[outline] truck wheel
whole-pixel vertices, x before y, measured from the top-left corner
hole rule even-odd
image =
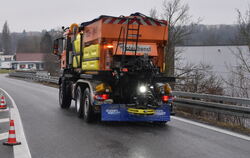
[[[75,105],[76,111],[78,115],[79,118],[82,118],[83,116],[83,97],[82,88],[79,86],[78,85],[76,92],[76,96]]]
[[[83,95],[83,99],[84,103],[83,102],[84,107],[83,105],[84,109],[83,110],[84,114],[84,118],[87,123],[89,123],[93,121],[94,120],[94,116],[93,109],[90,97],[90,92],[89,88],[86,88]]]
[[[59,101],[60,107],[64,109],[68,109],[70,107],[71,103],[71,96],[69,84],[68,85],[66,81],[62,81],[59,87]]]

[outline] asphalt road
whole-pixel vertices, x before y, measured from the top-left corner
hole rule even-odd
[[[58,89],[49,87],[40,84],[8,78],[0,74],[0,87],[6,90],[14,99],[18,107],[22,120],[26,136],[32,157],[37,158],[115,158],[191,158],[250,158],[250,141],[221,133],[177,120],[173,120],[164,127],[156,126],[151,124],[131,123],[107,123],[97,122],[93,124],[87,124],[76,116],[73,105],[70,110],[63,110],[59,108],[58,101]]]

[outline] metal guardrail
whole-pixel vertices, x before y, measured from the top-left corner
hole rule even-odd
[[[186,92],[174,91],[173,94],[177,97],[174,102],[174,106],[187,107],[196,108],[215,112],[219,112],[221,113],[234,115],[247,118],[250,118],[250,107],[246,107],[250,105],[250,99],[233,97],[214,95],[206,94],[202,94]],[[8,76],[19,77],[29,79],[42,82],[46,82],[58,84],[59,77],[55,77],[47,75],[40,75],[39,73],[31,72],[13,72],[8,74],[10,75]]]
[[[198,99],[204,99],[208,100],[217,101],[222,103],[226,103],[226,102],[230,103],[243,104],[250,105],[250,99],[245,98],[233,97],[226,96],[214,95],[209,94],[195,93],[187,92],[175,91],[172,93],[176,96],[181,97],[186,97]]]
[[[41,75],[34,72],[12,72],[8,74],[10,75],[8,76],[14,77],[18,77],[28,79],[35,80],[33,81],[46,82],[51,83],[58,84],[59,78],[59,77],[52,76],[48,75]]]
[[[210,111],[233,115],[242,117],[246,118],[250,118],[250,99],[244,98],[232,97],[215,95],[205,94],[192,93],[186,92],[175,91],[172,93],[176,96],[177,96],[174,102],[175,106],[188,107],[195,108]]]

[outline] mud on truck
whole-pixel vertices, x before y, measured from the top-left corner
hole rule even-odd
[[[122,16],[118,17],[108,16],[101,16],[93,20],[79,24],[73,24],[67,28],[63,28],[64,32],[62,37],[54,40],[53,53],[59,56],[62,73],[59,80],[59,103],[62,109],[68,109],[71,105],[71,101],[75,100],[75,106],[78,116],[82,118],[87,122],[91,122],[100,116],[102,121],[140,121],[161,123],[165,123],[170,120],[170,114],[172,110],[172,104],[173,98],[171,88],[168,83],[176,80],[172,77],[166,77],[163,75],[164,69],[164,48],[168,39],[168,23],[163,20],[159,20],[148,17],[140,13],[135,13],[128,16]]]

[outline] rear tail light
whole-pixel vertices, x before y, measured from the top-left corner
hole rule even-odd
[[[166,95],[162,96],[162,100],[163,102],[167,102],[169,100],[169,96],[164,96]]]
[[[167,96],[165,95],[163,96],[162,97],[162,101],[164,102],[168,102],[168,101],[172,102],[174,99],[175,98],[171,96]]]
[[[109,95],[107,94],[103,94],[100,96],[104,99],[102,100],[106,100],[109,99]]]
[[[128,69],[126,68],[124,68],[120,71],[127,72],[128,72]]]
[[[94,99],[95,98],[97,100],[103,101],[109,99],[109,94],[98,94],[100,95],[95,95]]]

